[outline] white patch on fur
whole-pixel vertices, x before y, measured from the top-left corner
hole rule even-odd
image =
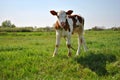
[[[80,23],[77,16],[75,17],[77,21],[76,24],[76,25],[80,25]]]
[[[58,17],[58,21],[61,26],[61,24],[63,21],[65,24],[66,20],[66,16],[67,16],[65,11],[61,10],[62,11],[59,11],[57,15]]]
[[[73,29],[73,20],[67,16],[67,20],[70,28],[70,32],[72,35]]]

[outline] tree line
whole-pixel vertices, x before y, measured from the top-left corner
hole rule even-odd
[[[43,28],[31,27],[17,27],[13,24],[12,24],[10,20],[7,20],[3,21],[0,27],[0,32],[45,32],[46,30],[46,32],[50,31],[54,31],[54,27],[51,27],[47,26]],[[105,27],[101,27],[95,26],[90,29],[87,30],[91,31],[98,31],[109,30],[120,31],[120,26],[116,27],[112,27],[112,28],[105,29]]]
[[[89,30],[89,31],[93,30],[94,31],[98,31],[109,30],[120,31],[120,26],[116,27],[116,26],[109,28],[106,29],[105,27],[101,27],[95,26],[90,29]]]

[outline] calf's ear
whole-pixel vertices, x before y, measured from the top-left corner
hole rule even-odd
[[[69,10],[65,13],[68,15],[71,15],[73,12],[73,10]]]
[[[51,10],[50,13],[55,16],[56,14],[57,16],[57,12],[53,10]]]

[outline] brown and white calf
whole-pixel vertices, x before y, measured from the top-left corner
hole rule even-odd
[[[71,10],[69,10],[66,12],[62,10],[58,12],[57,12],[53,10],[51,10],[50,13],[55,16],[57,16],[57,20],[58,19],[54,25],[54,26],[56,30],[56,44],[55,49],[53,55],[53,57],[57,54],[59,45],[60,43],[60,38],[62,37],[66,38],[66,44],[68,48],[68,56],[71,56],[71,35],[75,32],[79,33],[78,34],[78,48],[76,54],[77,55],[79,55],[80,51],[80,47],[82,43],[84,47],[85,52],[87,50],[86,43],[85,45],[85,40],[83,35],[84,29],[84,18],[79,15],[70,15],[74,12]]]

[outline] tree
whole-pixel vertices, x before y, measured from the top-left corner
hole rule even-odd
[[[7,20],[2,22],[2,27],[7,27],[12,28],[17,27],[13,24],[12,24],[10,20]]]

